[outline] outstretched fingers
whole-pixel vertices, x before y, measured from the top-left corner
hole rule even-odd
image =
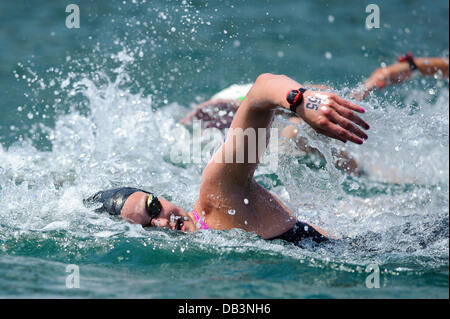
[[[351,110],[355,111],[359,113],[365,113],[365,110],[360,106],[356,104],[344,99],[337,95],[333,95],[333,100],[342,106]]]
[[[368,139],[368,136],[360,129],[355,125],[350,122],[350,121],[335,113],[332,119],[330,120],[334,123],[337,124],[348,131],[359,137],[364,139]]]
[[[371,126],[355,113],[365,113],[364,109],[358,105],[331,93],[324,93],[318,94],[312,93],[306,96],[304,107],[303,119],[314,128],[317,132],[332,138],[345,142],[350,141],[357,144],[363,144],[363,139],[368,139],[368,135],[362,130],[368,130]]]
[[[327,122],[322,125],[321,129],[325,131],[338,137],[339,140],[344,141],[342,140],[349,141],[350,141],[357,144],[363,144],[363,140],[359,138],[351,133],[346,129],[336,124],[329,120],[327,120]]]
[[[344,143],[345,143],[348,141],[344,139],[335,134],[331,133],[319,128],[318,128],[315,130],[319,133],[334,139],[342,141]]]
[[[331,105],[339,115],[351,121],[367,130],[370,129],[370,125],[366,122],[363,120],[357,115],[347,108],[342,106],[336,102],[332,101],[331,100]]]

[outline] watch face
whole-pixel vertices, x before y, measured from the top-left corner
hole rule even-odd
[[[291,104],[293,104],[295,99],[299,92],[297,90],[293,90],[288,94],[287,101]]]

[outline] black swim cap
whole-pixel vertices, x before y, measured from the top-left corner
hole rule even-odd
[[[144,190],[130,187],[123,187],[121,188],[117,188],[104,191],[100,191],[88,198],[83,200],[83,203],[88,207],[92,206],[101,202],[102,206],[94,211],[99,212],[107,212],[112,215],[120,216],[123,206],[125,202],[129,196],[136,192],[143,192],[149,194],[149,199],[147,200],[147,204],[146,208],[152,218],[154,218],[160,213],[161,209],[161,205],[159,201],[156,196],[151,193]]]

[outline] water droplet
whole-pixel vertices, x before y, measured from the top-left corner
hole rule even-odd
[[[236,211],[234,209],[230,209],[229,211],[228,209],[228,214],[231,215],[235,215]]]
[[[350,186],[350,188],[348,189],[353,190],[357,190],[361,187],[357,184],[359,183],[353,182]]]
[[[249,201],[246,197],[244,200],[244,204],[247,205],[248,205]]]

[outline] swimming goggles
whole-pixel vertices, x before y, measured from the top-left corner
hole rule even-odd
[[[149,195],[146,202],[146,209],[149,214],[151,218],[150,222],[151,224],[151,220],[155,218],[161,213],[162,207],[160,202],[157,197],[152,194],[149,194]]]

